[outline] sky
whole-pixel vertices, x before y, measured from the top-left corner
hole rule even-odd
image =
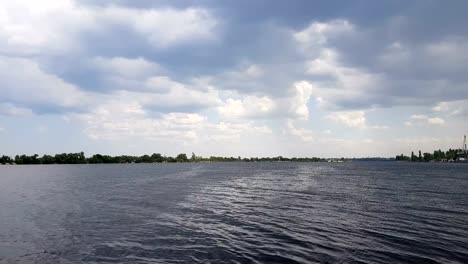
[[[97,153],[138,155],[156,153],[171,155],[194,152],[198,155],[318,157],[388,157],[419,150],[431,152],[436,149],[461,148],[464,134],[468,132],[468,1],[439,1],[321,1],[219,0],[181,1],[119,0],[114,1],[68,0],[0,0],[0,154],[49,154],[84,151],[87,156]]]

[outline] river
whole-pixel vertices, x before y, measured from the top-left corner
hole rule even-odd
[[[281,162],[239,163],[228,163],[74,165],[0,166],[0,263],[441,263],[468,263],[468,164],[408,163],[384,162],[318,163],[293,163]]]

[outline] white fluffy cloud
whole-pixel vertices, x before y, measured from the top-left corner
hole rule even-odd
[[[292,33],[292,37],[296,40],[297,47],[303,51],[305,72],[311,77],[307,80],[315,87],[314,95],[321,98],[322,105],[332,110],[347,109],[365,109],[379,107],[395,107],[407,105],[429,105],[440,100],[449,101],[467,97],[466,77],[463,73],[468,65],[468,58],[465,51],[468,43],[465,36],[454,36],[446,37],[421,43],[408,43],[397,38],[387,43],[383,42],[384,47],[373,47],[375,54],[373,58],[356,58],[352,49],[342,43],[350,42],[352,46],[362,42],[359,37],[364,39],[375,37],[376,32],[372,33],[346,20],[334,20],[326,22],[314,22],[304,29]],[[366,51],[357,53],[365,55]]]
[[[228,98],[224,105],[218,107],[219,113],[224,117],[229,119],[236,118],[246,119],[251,118],[282,118],[286,117],[291,118],[295,118],[308,119],[309,113],[308,103],[312,93],[313,88],[308,82],[297,82],[290,88],[289,93],[282,97],[260,96],[252,96],[248,95],[238,99]]]
[[[193,42],[205,40],[211,41],[215,39],[215,28],[218,23],[211,13],[207,10],[199,8],[191,8],[180,10],[167,8],[163,9],[155,9],[145,10],[117,7],[109,7],[102,10],[97,10],[96,13],[97,20],[114,25],[122,25],[130,27],[145,38],[154,48],[164,48],[189,41]]]
[[[79,7],[73,0],[56,0],[34,1],[21,0],[9,1],[0,1],[0,52],[11,54],[39,54],[43,55],[52,52],[66,52],[77,47],[78,43],[77,39],[77,35],[80,31],[93,28],[95,15],[92,10]]]
[[[225,122],[213,123],[208,121],[207,117],[199,114],[175,112],[158,115],[153,115],[144,109],[142,105],[134,101],[111,101],[99,106],[90,112],[85,114],[73,115],[72,118],[80,121],[85,127],[85,132],[90,138],[97,139],[116,140],[132,138],[143,138],[149,140],[159,140],[183,143],[200,143],[215,140],[222,141],[235,139],[252,133],[256,135],[261,134],[267,134],[272,133],[270,129],[264,126],[257,126],[250,122],[236,123],[229,123]]]
[[[0,102],[3,101],[16,104],[29,106],[38,105],[36,106],[58,107],[71,108],[84,106],[90,103],[93,99],[90,95],[82,91],[77,87],[64,81],[56,76],[43,71],[39,65],[33,60],[21,58],[4,57],[0,57]],[[15,109],[12,111],[23,112],[28,110]]]
[[[413,115],[409,118],[413,121],[407,121],[406,120],[405,125],[410,126],[417,124],[425,123],[431,125],[443,125],[445,124],[445,120],[439,117],[430,117],[426,115],[416,114],[418,115]]]
[[[458,100],[454,101],[446,102],[441,102],[432,108],[433,111],[445,114],[449,116],[467,116],[468,114],[468,100]]]
[[[0,113],[7,115],[23,116],[32,114],[32,112],[53,112],[59,109],[69,109],[66,111],[82,111],[110,101],[131,101],[139,103],[143,107],[151,109],[155,112],[166,112],[175,111],[180,108],[190,111],[195,111],[209,107],[215,107],[221,103],[218,93],[214,88],[197,89],[190,84],[186,84],[175,81],[166,76],[158,76],[133,79],[137,74],[143,76],[158,69],[157,64],[147,62],[140,59],[132,60],[121,58],[111,60],[106,62],[111,76],[120,80],[134,80],[135,86],[118,86],[121,88],[109,93],[97,93],[83,90],[78,87],[63,80],[54,75],[44,71],[34,60],[22,58],[0,57]],[[119,75],[119,71],[133,64],[139,65],[141,69],[136,69],[132,72]]]
[[[430,124],[435,125],[441,125],[445,124],[445,120],[441,118],[437,117],[432,117],[434,118],[430,118],[426,121]]]
[[[170,113],[158,118],[151,118],[145,110],[142,105],[134,101],[121,102],[123,101],[111,101],[100,105],[88,113],[73,116],[84,123],[86,135],[94,139],[103,139],[112,140],[133,137],[143,137],[147,139],[162,139],[173,138],[181,141],[192,140],[196,140],[196,135],[194,130],[205,118],[197,114],[192,114]]]
[[[217,91],[213,90],[203,91],[196,90],[189,86],[177,82],[171,81],[168,85],[163,87],[157,86],[153,89],[159,89],[155,92],[147,91],[127,91],[123,90],[114,92],[103,96],[100,100],[101,104],[111,101],[121,101],[119,102],[132,101],[137,102],[143,106],[146,110],[150,110],[154,112],[165,112],[180,111],[186,109],[187,111],[196,112],[203,109],[216,106],[220,104],[220,102]],[[173,86],[169,85],[173,82]]]
[[[100,32],[111,31],[115,27],[126,27],[133,31],[155,48],[165,48],[184,43],[191,43],[202,41],[211,41],[216,39],[215,27],[218,23],[216,18],[207,10],[199,8],[177,9],[172,8],[156,9],[140,9],[115,6],[93,7],[85,6],[74,0],[50,0],[35,2],[24,0],[7,1],[0,2],[0,52],[11,54],[29,54],[64,53],[79,48],[80,43],[79,39],[81,34],[88,32]]]
[[[327,43],[329,39],[343,34],[353,32],[354,27],[349,21],[345,20],[335,20],[328,22],[315,22],[311,23],[308,27],[303,30],[298,32],[294,32],[293,36],[302,46],[303,48],[308,49],[312,47],[321,46]]]
[[[250,143],[264,142],[256,148],[265,152],[275,149],[280,154],[289,148],[307,155],[311,149],[333,149],[334,153],[353,153],[358,145],[360,153],[372,153],[376,144],[393,155],[398,146],[391,138],[406,129],[406,135],[431,125],[427,138],[438,137],[437,133],[459,133],[464,130],[468,114],[466,69],[468,64],[466,35],[449,34],[423,39],[405,38],[401,28],[386,21],[377,24],[359,24],[363,20],[350,18],[315,21],[298,30],[291,29],[299,23],[276,23],[263,21],[261,16],[251,20],[249,26],[238,25],[236,14],[226,23],[216,14],[220,9],[181,3],[174,6],[142,2],[136,5],[131,1],[98,3],[74,0],[47,0],[38,2],[17,0],[0,1],[0,114],[21,120],[53,119],[63,115],[83,127],[85,134],[93,139],[136,140],[170,144],[201,144],[200,149],[219,149],[221,144],[234,141],[241,144],[228,144],[236,150],[252,151]],[[380,114],[385,125],[376,126],[371,123]],[[426,113],[407,117],[400,113]],[[426,141],[427,147],[443,141]],[[404,123],[415,128],[394,127]],[[391,126],[395,134],[388,133],[386,124]],[[347,139],[340,138],[345,130]],[[197,48],[187,51],[194,44]]]
[[[320,105],[329,108],[336,108],[347,104],[355,100],[359,101],[372,95],[375,96],[376,88],[380,85],[382,77],[377,74],[370,73],[364,69],[343,65],[340,61],[340,54],[338,50],[329,45],[329,40],[334,40],[338,38],[343,39],[349,34],[356,30],[354,25],[345,20],[335,20],[327,23],[317,22],[312,23],[308,27],[301,31],[295,32],[293,34],[298,46],[304,50],[305,72],[309,75],[310,83],[314,88],[314,96],[320,100]]]
[[[348,127],[355,128],[365,128],[367,127],[366,122],[365,112],[363,111],[341,111],[339,112],[334,112],[328,115],[327,118],[335,122],[340,123]]]
[[[194,89],[190,86],[186,86],[186,85],[175,82],[173,87],[169,87],[169,92],[164,94],[152,94],[147,96],[151,101],[160,106],[173,107],[191,107],[196,108],[194,110],[201,108],[214,107],[220,104],[219,96],[218,95],[218,91],[211,89],[205,91],[201,91]]]
[[[247,96],[241,99],[234,99],[230,98],[226,100],[225,105],[218,107],[220,114],[228,118],[246,118],[265,117],[271,115],[276,111],[277,107],[276,103],[270,98],[265,96],[261,97],[251,96]]]

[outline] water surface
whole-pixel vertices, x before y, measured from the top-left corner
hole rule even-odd
[[[0,166],[0,263],[468,263],[468,164],[430,164],[386,162],[354,162],[337,164],[319,163],[220,163],[19,166]]]

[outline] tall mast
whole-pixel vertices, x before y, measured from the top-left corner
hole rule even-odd
[[[463,148],[465,159],[467,156],[467,148],[466,135],[464,135]]]

